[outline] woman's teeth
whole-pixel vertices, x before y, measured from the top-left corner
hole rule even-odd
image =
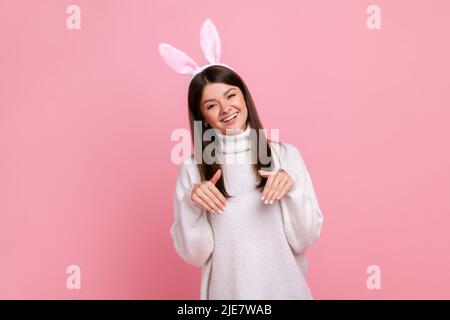
[[[221,121],[226,122],[227,122],[233,119],[237,116],[238,113],[236,113],[227,118]]]

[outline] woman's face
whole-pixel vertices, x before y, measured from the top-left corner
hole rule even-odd
[[[229,85],[222,83],[212,83],[206,85],[204,88],[200,107],[202,114],[207,124],[214,128],[219,130],[223,134],[234,134],[246,129],[248,112],[244,97],[242,92],[238,87]]]

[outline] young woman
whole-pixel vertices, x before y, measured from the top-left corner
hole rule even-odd
[[[170,230],[176,251],[186,262],[202,268],[201,289],[201,299],[313,299],[306,281],[307,263],[305,252],[320,235],[323,218],[308,171],[300,153],[295,145],[267,140],[259,129],[263,129],[250,93],[240,76],[229,68],[215,64],[204,69],[193,77],[190,83],[188,96],[191,137],[201,142],[201,154],[194,154],[183,161],[178,175],[174,197],[174,222]],[[209,141],[202,136],[209,128],[213,130],[213,138]],[[203,161],[213,145],[212,161]],[[262,153],[270,160],[270,164],[263,164]],[[195,125],[201,122],[201,130],[196,130]],[[256,161],[252,161],[250,154],[256,154]]]

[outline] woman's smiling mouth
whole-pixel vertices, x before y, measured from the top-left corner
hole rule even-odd
[[[239,112],[237,112],[233,114],[222,120],[222,122],[229,124],[234,123],[237,116]]]

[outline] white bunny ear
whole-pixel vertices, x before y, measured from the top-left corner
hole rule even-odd
[[[220,61],[221,49],[221,42],[218,31],[210,19],[206,19],[201,29],[200,34],[200,43],[204,56],[209,63],[212,64],[218,63]]]
[[[159,52],[162,57],[166,63],[170,67],[175,71],[180,74],[186,75],[187,74],[193,74],[199,67],[195,61],[185,53],[178,49],[170,45],[162,42],[159,46]]]

